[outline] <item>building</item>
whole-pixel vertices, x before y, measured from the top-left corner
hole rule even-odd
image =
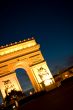
[[[60,86],[61,82],[62,81],[68,78],[73,77],[73,66],[69,66],[71,67],[66,68],[63,70],[59,72],[60,73],[53,76],[57,85],[58,83]]]
[[[4,99],[5,97],[10,91],[14,89],[18,91],[23,91],[21,86],[16,75],[16,69],[21,68],[25,70],[25,75],[26,73],[30,80],[30,83],[31,81],[33,87],[35,91],[36,92],[40,92],[40,91],[48,89],[51,84],[52,86],[55,82],[53,77],[42,54],[40,50],[40,45],[36,42],[34,38],[29,38],[31,39],[28,39],[21,41],[9,44],[10,45],[2,46],[0,48],[0,89]],[[25,79],[24,80],[25,82]]]

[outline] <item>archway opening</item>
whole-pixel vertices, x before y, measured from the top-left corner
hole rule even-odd
[[[20,68],[19,68],[15,70],[16,74],[17,77],[23,92],[24,92],[25,95],[28,96],[34,92],[35,91],[33,86],[29,78],[27,73],[24,69]]]

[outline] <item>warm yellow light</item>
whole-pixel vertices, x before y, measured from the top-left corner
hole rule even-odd
[[[33,41],[29,41],[21,43],[22,44],[17,44],[17,42],[14,43],[18,45],[9,46],[11,47],[4,48],[0,50],[0,55],[8,54],[9,53],[17,51],[23,49],[36,45],[36,43],[34,39]],[[12,44],[13,43],[9,44],[12,45]],[[2,45],[1,47],[3,47]]]
[[[51,85],[53,83],[52,79],[49,79],[44,81],[45,86]]]
[[[65,73],[65,77],[68,77],[67,73],[66,75]]]
[[[46,74],[42,76],[42,79],[43,81],[49,79],[49,75],[47,74]]]
[[[32,92],[30,90],[30,95],[32,95]]]

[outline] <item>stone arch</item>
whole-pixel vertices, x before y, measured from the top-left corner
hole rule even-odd
[[[8,67],[10,71],[11,72],[15,72],[16,69],[21,68],[25,70],[33,86],[35,90],[36,91],[37,91],[36,84],[38,82],[35,82],[34,75],[30,67],[31,66],[29,66],[27,61],[19,61],[15,63]]]
[[[10,45],[2,47],[0,51],[0,83],[1,93],[3,94],[3,98],[5,96],[3,90],[4,92],[5,85],[4,87],[4,82],[2,81],[5,81],[9,79],[10,81],[11,79],[11,82],[15,84],[15,88],[21,89],[20,88],[17,79],[15,71],[18,68],[22,68],[26,71],[29,78],[30,79],[33,86],[36,92],[42,91],[43,89],[42,83],[46,84],[45,85],[45,89],[44,87],[45,90],[49,88],[50,83],[51,81],[53,85],[54,81],[54,80],[52,75],[47,65],[45,60],[44,59],[42,54],[39,48],[40,48],[40,45],[34,40],[36,39],[29,39],[25,40],[21,42],[15,43],[14,45],[14,43]],[[39,72],[41,68],[42,67],[46,70],[48,74],[47,73],[46,76],[47,76],[48,75],[48,80],[47,77],[45,77],[45,79],[42,80],[39,75]],[[12,79],[16,78],[15,79],[15,80]],[[43,74],[42,75],[43,77]]]
[[[34,93],[35,91],[34,87],[33,86],[29,77],[28,76],[27,72],[22,68],[19,68],[15,70],[16,74],[16,76],[18,80],[23,92],[24,92],[27,97],[28,95],[29,97],[30,93]]]

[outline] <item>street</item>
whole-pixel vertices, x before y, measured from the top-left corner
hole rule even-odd
[[[71,78],[70,78],[62,83],[61,86],[55,89],[44,94],[40,96],[35,99],[30,100],[28,103],[24,104],[23,103],[23,107],[22,105],[19,110],[54,110],[52,109],[57,110],[73,110],[73,77]]]

